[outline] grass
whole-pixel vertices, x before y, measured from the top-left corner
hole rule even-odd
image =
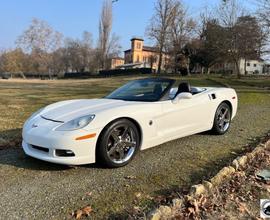
[[[96,196],[92,206],[98,211],[97,216],[109,216],[126,209],[126,204],[133,205],[134,193],[139,192],[153,196],[166,193],[180,186],[196,183],[205,176],[213,174],[235,156],[235,153],[240,154],[244,145],[250,141],[247,139],[262,135],[269,130],[270,114],[270,78],[245,78],[241,79],[216,76],[192,76],[175,79],[187,81],[196,86],[222,86],[227,85],[236,89],[239,97],[239,112],[228,135],[219,137],[201,134],[171,142],[138,155],[130,166],[112,171],[97,169],[88,169],[80,166],[79,171],[69,171],[56,174],[49,171],[52,178],[64,180],[67,175],[75,181],[83,175],[85,179],[95,177],[95,182],[102,184],[103,178],[107,180],[117,176],[114,183],[124,189],[120,192],[115,190],[108,184]],[[99,98],[104,96],[126,82],[140,77],[116,77],[100,79],[47,81],[33,80],[0,80],[0,148],[15,147],[20,147],[21,137],[21,129],[24,122],[33,112],[44,106],[58,101],[70,99]],[[137,178],[130,187],[122,187],[123,181],[118,181],[118,176],[128,175],[132,172]],[[44,167],[45,171],[49,169],[47,164],[37,164],[37,161],[22,160],[18,163],[26,167],[35,166]],[[69,210],[85,204],[73,194],[69,196],[74,198],[75,207],[67,207]],[[153,206],[152,201],[142,199],[142,206]],[[15,170],[13,175],[23,175]],[[141,167],[138,171],[134,166]],[[19,160],[14,155],[14,160]]]

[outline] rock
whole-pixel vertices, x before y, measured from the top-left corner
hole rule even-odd
[[[207,190],[206,189],[204,185],[203,184],[199,184],[197,185],[193,185],[191,188],[191,189],[190,193],[195,196],[198,196],[202,194],[206,193]]]
[[[231,175],[234,173],[235,173],[235,168],[231,166],[227,166],[229,167],[225,167],[218,172],[216,176],[215,176],[211,179],[211,183],[216,186],[218,185]]]
[[[158,209],[154,210],[154,211],[150,213],[149,218],[149,219],[154,220],[160,220],[161,219],[161,215]]]
[[[172,217],[172,209],[168,206],[160,206],[159,208],[150,213],[149,218],[149,219],[153,220],[157,220],[168,219]]]
[[[168,206],[160,206],[159,210],[161,214],[161,217],[169,217],[172,213],[172,211],[170,207]]]
[[[202,183],[207,190],[209,191],[213,188],[213,184],[211,182],[203,180]]]
[[[268,140],[265,145],[266,150],[267,149],[270,149],[270,140]]]
[[[232,163],[232,167],[236,168],[234,169],[237,170],[239,169],[239,164],[237,159],[234,159]]]
[[[251,153],[247,153],[246,155],[249,161],[253,159],[254,157],[255,156]]]
[[[183,200],[181,199],[173,199],[172,202],[174,207],[181,207],[183,203]]]
[[[255,155],[259,154],[260,153],[264,150],[264,147],[257,147],[253,150],[252,154]]]
[[[243,156],[241,157],[240,157],[237,159],[239,167],[244,168],[246,166],[248,159],[248,157],[247,156]]]

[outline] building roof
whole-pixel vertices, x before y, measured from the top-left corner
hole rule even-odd
[[[132,41],[136,40],[143,41],[145,40],[139,37],[134,37],[130,40]]]
[[[156,52],[158,52],[158,48],[157,47],[143,46],[143,51]],[[124,51],[126,54],[126,52],[130,52],[132,50],[130,49]]]
[[[113,57],[110,59],[114,59],[123,60],[125,59],[121,57]]]
[[[143,46],[143,50],[146,51],[154,52],[158,52],[158,48],[157,47]]]

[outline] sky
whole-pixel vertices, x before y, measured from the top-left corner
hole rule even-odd
[[[102,0],[0,0],[0,49],[9,48],[14,48],[17,37],[29,26],[32,18],[38,18],[46,21],[56,30],[62,33],[65,37],[80,38],[84,30],[92,33],[95,41],[98,39],[98,26],[101,8],[102,4]],[[117,34],[120,38],[120,42],[122,46],[123,50],[129,49],[131,37],[136,36],[144,37],[146,39],[146,43],[150,43],[145,36],[145,29],[153,13],[153,10],[156,0],[117,0],[119,1],[113,4],[113,32]],[[197,16],[201,10],[207,6],[211,7],[217,4],[220,0],[183,0],[191,16]],[[250,4],[246,3],[246,7],[252,7]],[[241,2],[247,2],[247,0]]]

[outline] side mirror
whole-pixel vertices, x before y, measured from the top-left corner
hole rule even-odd
[[[176,103],[174,104],[178,103],[181,99],[192,99],[193,95],[191,93],[187,92],[184,92],[179,94],[173,99],[173,103]]]

